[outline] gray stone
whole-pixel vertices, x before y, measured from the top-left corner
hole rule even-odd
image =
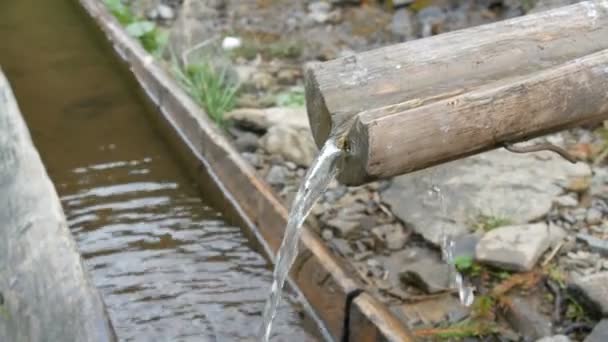
[[[572,177],[591,176],[590,167],[583,163],[572,164],[549,152],[541,152],[526,154],[510,153],[502,148],[428,169],[397,177],[393,181],[388,189],[382,192],[382,200],[390,205],[394,214],[407,223],[427,240],[437,245],[441,243],[442,235],[458,236],[468,231],[471,221],[480,215],[505,218],[515,224],[522,224],[542,218],[551,210],[554,198],[563,193],[563,187]],[[439,192],[430,191],[434,186]]]
[[[194,61],[201,57],[206,57],[214,51],[207,49],[214,44],[207,44],[195,51],[190,50],[197,45],[207,41],[218,34],[222,27],[221,22],[223,20],[219,8],[221,5],[217,0],[184,0],[176,20],[171,29],[169,43],[174,53],[178,56],[185,56],[185,52],[189,61]]]
[[[450,270],[447,264],[431,260],[421,260],[417,262],[406,266],[399,275],[400,279],[404,284],[416,287],[427,293],[431,294],[444,291],[450,288],[449,281]]]
[[[585,305],[592,314],[592,315],[597,316],[608,315],[608,272],[602,272],[584,277],[575,277],[572,284],[570,285],[570,289],[576,296],[576,298],[581,300],[581,304]]]
[[[309,129],[307,128],[298,128],[291,126],[279,125],[271,127],[261,140],[261,145],[268,153],[281,155],[287,160],[289,160],[301,166],[309,167],[317,153],[317,149]]]
[[[273,165],[270,169],[266,177],[266,180],[269,184],[274,185],[282,185],[285,183],[287,176],[287,170],[282,166],[277,165]]]
[[[259,157],[257,154],[248,152],[244,152],[240,154],[246,161],[254,167],[256,167],[260,166],[260,162]]]
[[[608,256],[608,241],[583,233],[579,233],[576,237],[577,240],[585,242],[590,248],[594,252],[599,253],[605,256]]]
[[[534,2],[534,7],[528,12],[531,13],[535,13],[549,10],[564,6],[570,5],[581,1],[583,0],[538,0]]]
[[[234,142],[235,147],[241,152],[255,152],[258,147],[258,142],[259,138],[256,134],[249,132],[239,132],[239,133]]]
[[[421,27],[421,33],[423,37],[427,37],[436,34],[441,33],[444,24],[447,18],[445,12],[440,8],[436,6],[429,6],[424,8],[418,12],[418,19],[420,23]]]
[[[553,335],[555,336],[550,336],[544,337],[536,341],[537,342],[571,342],[570,338],[568,336],[562,335]]]
[[[508,226],[497,228],[485,234],[479,242],[476,249],[476,259],[481,262],[506,269],[517,271],[530,271],[545,250],[551,246],[551,235],[548,226],[544,223],[537,223],[535,224],[512,226]]]
[[[319,23],[324,23],[330,20],[331,16],[330,12],[331,10],[331,6],[328,2],[322,1],[317,1],[309,4],[308,7],[309,12],[309,16],[314,22]]]
[[[471,234],[466,234],[468,235],[461,236],[454,239],[454,244],[452,252],[454,258],[463,257],[469,257],[474,258],[477,245],[480,239],[479,235]]]
[[[403,227],[399,224],[388,224],[375,227],[372,230],[372,234],[381,241],[382,241],[387,248],[391,250],[397,250],[402,249],[409,237],[409,234],[406,233]]]
[[[390,27],[391,31],[394,35],[398,37],[402,40],[408,40],[416,38],[416,28],[415,17],[413,13],[409,10],[405,8],[401,8],[394,13]]]
[[[335,218],[327,221],[327,225],[332,228],[337,236],[342,237],[346,237],[355,232],[359,229],[360,225],[357,220],[349,220],[345,218]]]
[[[585,220],[588,224],[593,225],[601,224],[603,215],[601,211],[597,209],[592,207],[587,211]]]
[[[331,240],[334,236],[332,230],[328,229],[324,229],[322,232],[322,238],[327,241]]]
[[[159,4],[156,9],[159,18],[163,20],[172,20],[175,16],[174,10],[170,7],[164,4]]]
[[[294,107],[274,107],[263,109],[249,108],[240,108],[225,114],[225,119],[235,121],[239,126],[252,128],[253,130],[266,131],[271,127],[279,125],[292,126],[294,127],[308,129],[309,127],[308,119],[304,108]]]
[[[512,297],[506,312],[506,318],[510,325],[524,337],[524,340],[534,340],[551,335],[552,329],[552,325],[548,318],[545,317],[536,310],[536,306],[529,303],[529,300],[519,297]]]
[[[604,342],[608,341],[608,319],[603,319],[595,326],[591,333],[587,336],[583,342]]]
[[[558,197],[554,199],[554,202],[557,206],[565,208],[572,208],[578,206],[578,199],[575,197],[571,195],[564,195]]]

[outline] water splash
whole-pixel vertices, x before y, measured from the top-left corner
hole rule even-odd
[[[448,264],[448,278],[450,287],[458,289],[459,298],[462,305],[469,306],[474,302],[474,287],[468,285],[461,274],[456,269],[454,253],[455,247],[455,242],[452,236],[446,234],[444,225],[442,226],[441,239],[441,245],[442,259]],[[429,196],[437,199],[442,216],[446,216],[447,210],[445,203],[445,198],[438,185],[432,184],[428,192]]]
[[[343,151],[337,147],[335,139],[329,138],[309,169],[297,193],[290,211],[284,237],[278,252],[274,272],[274,278],[269,297],[266,303],[263,315],[263,323],[258,336],[259,341],[269,341],[273,321],[276,315],[276,311],[281,299],[281,292],[290,269],[298,253],[298,245],[302,224],[315,203],[328,186],[331,180],[335,177],[337,170],[336,164]]]

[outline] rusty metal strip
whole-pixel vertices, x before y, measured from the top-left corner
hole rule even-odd
[[[186,162],[208,198],[228,216],[237,218],[242,227],[246,227],[272,261],[281,242],[288,213],[273,191],[240,156],[230,143],[203,111],[153,59],[139,44],[129,37],[117,21],[110,15],[101,2],[93,0],[79,0],[86,11],[96,22],[111,42],[118,55],[126,62],[142,88],[158,109],[156,118],[160,123],[160,127]],[[290,274],[290,285],[306,299],[309,312],[333,340],[339,340],[344,334],[346,317],[352,310],[347,310],[349,295],[363,291],[358,278],[348,271],[345,261],[333,254],[316,234],[305,227],[301,240],[301,252],[296,261],[297,266]],[[377,321],[396,322],[392,314],[377,301],[373,301],[374,305],[366,305],[358,322],[365,321],[357,331],[370,336],[365,330],[381,332],[378,336],[399,336],[402,327],[395,332],[390,331],[397,326],[393,323],[386,328],[376,327]]]

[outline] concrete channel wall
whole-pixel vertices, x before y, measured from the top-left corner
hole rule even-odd
[[[101,297],[87,275],[75,242],[68,228],[58,196],[34,146],[7,79],[0,69],[0,342],[36,342],[40,341],[83,342],[93,341],[98,342],[115,341],[115,337]]]

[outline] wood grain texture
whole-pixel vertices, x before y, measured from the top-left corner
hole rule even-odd
[[[569,61],[601,51],[608,48],[608,0],[590,0],[573,5],[495,23],[457,31],[386,47],[327,62],[307,65],[305,74],[306,84],[307,108],[312,131],[318,145],[322,144],[332,130],[344,134],[350,130],[353,135],[363,128],[354,126],[360,113],[368,111],[394,111],[396,107],[407,108],[422,107],[479,90],[502,80],[513,79],[556,67]],[[356,146],[348,167],[358,166],[358,170],[343,169],[350,173],[347,178],[340,174],[340,180],[352,184],[358,184],[364,180],[407,172],[407,168],[399,171],[392,164],[358,165],[359,161],[364,162],[372,152],[367,151],[365,145]],[[395,145],[402,140],[417,140],[430,132],[417,132],[412,125],[408,130],[401,126],[398,134],[394,132],[392,136],[402,139],[390,142]],[[352,178],[354,172],[373,172]],[[375,129],[374,134],[385,132]],[[385,144],[390,141],[379,137]],[[394,158],[407,158],[393,154]],[[414,169],[425,165],[413,165]],[[385,166],[390,169],[378,171]],[[409,161],[410,166],[418,161]],[[434,107],[443,111],[443,107]]]
[[[351,184],[410,172],[498,147],[505,142],[520,141],[578,125],[597,122],[608,119],[608,49],[566,62],[558,66],[526,75],[513,77],[494,82],[463,94],[420,105],[408,102],[384,108],[364,112],[357,115],[354,129],[349,133],[348,141],[351,151],[350,157],[346,159],[344,179]]]
[[[115,341],[115,337],[100,295],[87,275],[76,244],[68,228],[58,196],[35,149],[8,82],[0,69],[0,341],[33,341],[100,342]]]

